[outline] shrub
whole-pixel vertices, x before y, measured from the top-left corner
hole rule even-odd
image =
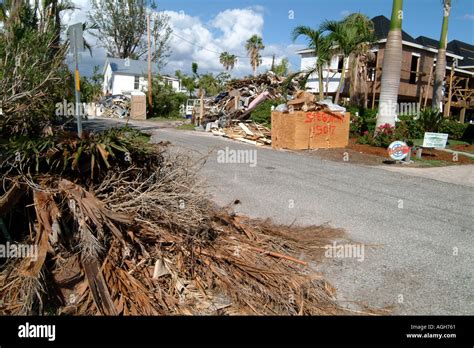
[[[176,118],[180,116],[180,111],[181,105],[185,104],[187,100],[187,96],[182,93],[177,93],[173,90],[171,86],[159,83],[155,80],[153,85],[152,98],[152,102],[153,108],[151,117],[155,117]]]
[[[354,116],[356,115],[351,113],[351,122],[350,131],[353,136],[357,137],[364,134],[364,132],[368,131],[374,134],[376,122],[376,116],[377,112],[376,110],[366,109],[361,108],[359,111],[359,116]]]
[[[438,129],[439,133],[445,133],[449,134],[449,138],[454,140],[458,140],[462,139],[464,134],[468,127],[468,124],[463,124],[453,120],[445,119],[440,125]]]
[[[395,128],[393,127],[389,124],[385,124],[378,127],[374,136],[373,141],[373,145],[379,147],[383,147],[385,148],[389,146],[393,141],[397,140],[396,137]]]
[[[65,63],[67,45],[57,46],[56,39],[57,32],[49,26],[41,31],[37,29],[36,22],[32,11],[24,1],[18,20],[7,24],[3,23],[0,30],[0,106],[4,114],[0,119],[0,136],[8,137],[12,135],[39,135],[43,129],[53,121],[56,103],[67,98],[67,92],[72,85],[71,76]]]
[[[422,110],[419,117],[418,121],[420,125],[422,130],[425,132],[438,132],[440,126],[444,120],[443,117],[442,113],[438,110],[434,110],[430,108],[425,108],[427,109]]]
[[[373,134],[369,133],[367,130],[364,134],[357,139],[357,143],[365,145],[371,145],[373,140]]]
[[[387,148],[393,141],[398,140],[397,135],[395,128],[388,124],[386,124],[377,128],[377,132],[364,131],[364,133],[357,139],[357,143],[362,144],[372,145],[373,146]]]
[[[275,107],[281,104],[286,102],[283,100],[266,100],[255,108],[251,113],[250,119],[254,122],[261,124],[267,127],[271,127],[271,109],[273,105]]]
[[[412,116],[400,116],[399,121],[396,125],[396,134],[399,140],[408,139],[419,139],[424,137],[424,131],[420,122]]]

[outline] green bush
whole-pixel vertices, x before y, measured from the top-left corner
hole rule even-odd
[[[356,116],[351,112],[351,121],[350,132],[353,137],[357,137],[363,135],[367,131],[374,134],[376,123],[376,117],[377,111],[375,110],[359,108],[358,111],[360,116]],[[350,107],[349,109],[353,110],[355,107]]]
[[[399,140],[416,139],[424,138],[424,131],[420,122],[412,116],[400,116],[399,121],[396,125],[396,134]]]
[[[355,113],[360,113],[360,108],[355,106],[347,106],[346,109],[347,112],[350,112],[351,116],[355,116],[357,114]]]
[[[375,133],[370,131],[364,131],[363,135],[357,138],[357,143],[361,144],[365,144],[373,146],[387,148],[393,141],[398,140],[397,135],[395,128],[389,125],[388,123],[377,128],[377,130]]]
[[[171,86],[162,84],[155,81],[153,86],[152,97],[152,106],[153,104],[152,113],[148,117],[154,117],[175,118],[179,117],[181,113],[181,105],[185,104],[188,98],[185,94],[181,93],[177,93],[173,90]]]
[[[366,132],[365,134],[359,137],[358,136],[357,143],[365,145],[371,145],[373,140],[373,134]]]
[[[68,97],[67,93],[72,83],[65,59],[67,46],[63,45],[58,47],[56,41],[57,32],[50,26],[38,31],[37,22],[32,9],[26,4],[29,2],[19,2],[22,7],[17,21],[3,22],[0,28],[0,106],[4,114],[0,119],[0,137],[9,137],[13,135],[40,135],[43,129],[54,121],[56,103],[61,102]],[[0,10],[0,19],[2,18]]]
[[[462,139],[465,132],[468,127],[468,124],[462,124],[456,121],[448,119],[445,119],[440,125],[438,129],[439,133],[445,133],[449,134],[449,139],[455,140],[459,140]]]
[[[396,135],[395,128],[388,124],[385,124],[378,127],[375,135],[373,139],[373,145],[379,147],[387,148],[393,141],[397,140]]]
[[[266,100],[255,108],[251,113],[250,119],[254,122],[261,124],[267,127],[271,127],[271,110],[272,106],[276,107],[280,104],[282,104],[286,102],[283,100]]]
[[[418,123],[419,123],[424,132],[438,132],[440,126],[444,120],[443,115],[439,110],[434,110],[430,108],[425,108],[427,109],[422,110],[418,119]]]

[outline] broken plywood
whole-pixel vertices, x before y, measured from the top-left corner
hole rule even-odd
[[[347,146],[349,139],[349,131],[350,113],[332,113],[327,111],[307,112],[298,112],[288,113],[272,112],[272,146],[276,149],[305,149],[328,148],[338,148]]]

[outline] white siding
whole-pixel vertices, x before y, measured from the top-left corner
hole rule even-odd
[[[102,90],[104,95],[109,94],[107,93],[112,92],[112,83],[113,77],[112,70],[110,66],[110,64],[108,64],[105,71],[103,81],[103,86]]]
[[[129,94],[134,90],[134,86],[135,78],[133,75],[122,75],[114,74],[113,79],[113,84],[112,93],[113,95],[120,94]]]
[[[324,92],[326,91],[328,78],[329,73],[329,78],[328,93],[335,93],[338,87],[341,75],[339,72],[336,72],[340,58],[338,56],[334,56],[332,59],[329,67],[330,71],[328,73],[327,66],[324,67],[323,74],[323,80]],[[304,71],[315,67],[317,61],[317,57],[310,53],[302,53],[301,56],[301,70]],[[309,78],[306,87],[310,91],[315,93],[319,92],[319,81],[318,74],[314,72]],[[347,62],[346,64],[346,70],[347,68]]]
[[[121,74],[113,72],[111,68],[110,64],[108,64],[105,69],[103,83],[102,87],[102,91],[104,95],[109,94],[115,95],[120,94],[129,94],[135,90],[135,76],[131,75]],[[169,83],[176,92],[183,92],[181,84],[179,80],[174,78],[165,77],[168,85]],[[139,76],[139,91],[146,92],[148,88],[148,81],[147,76]]]

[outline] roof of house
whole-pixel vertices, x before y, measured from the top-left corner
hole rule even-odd
[[[375,35],[379,40],[386,39],[390,30],[390,19],[382,15],[377,16],[371,19],[374,24],[374,33]],[[402,40],[405,41],[413,43],[418,43],[414,38],[404,31],[402,29]]]
[[[425,36],[420,36],[416,38],[416,41],[420,44],[424,46],[429,47],[436,49],[440,48],[439,47],[439,41]]]
[[[447,44],[447,53],[449,57],[458,59],[463,58],[459,63],[459,67],[468,66],[474,66],[474,46],[458,40],[454,40]],[[439,41],[424,36],[420,36],[415,39],[406,32],[402,30],[402,40],[408,45],[431,51],[432,52],[436,53],[439,47]],[[390,19],[382,15],[374,17],[371,19],[374,25],[374,34],[378,40],[386,40],[390,29]],[[297,51],[298,54],[310,53],[314,50],[308,48]]]
[[[106,65],[110,64],[112,71],[117,74],[132,75],[146,75],[148,72],[148,63],[145,61],[129,59],[114,58],[110,57],[106,61]],[[152,73],[157,73],[158,71],[157,67],[154,63],[152,66]]]
[[[474,45],[468,44],[468,43],[457,40],[453,40],[449,42],[447,46],[448,50],[453,52],[458,55],[463,57],[463,61],[459,61],[459,65],[460,67],[465,66],[474,66]]]

